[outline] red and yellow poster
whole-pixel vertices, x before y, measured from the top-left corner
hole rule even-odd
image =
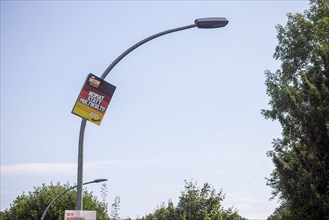
[[[73,108],[72,113],[77,115],[87,120],[96,124],[100,125],[101,122],[112,97],[116,87],[100,78],[92,74],[89,74]]]

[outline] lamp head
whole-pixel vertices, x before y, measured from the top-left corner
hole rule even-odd
[[[200,18],[195,20],[195,23],[198,28],[206,29],[217,28],[223,27],[227,25],[229,21],[226,18],[222,17],[213,17],[209,18]]]
[[[95,179],[94,182],[97,183],[107,181],[107,179],[103,178],[99,179]]]

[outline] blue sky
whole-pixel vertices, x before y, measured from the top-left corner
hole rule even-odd
[[[196,18],[209,17],[226,17],[230,22],[225,28],[209,30],[191,29],[164,36],[147,43],[130,54],[115,67],[106,79],[117,88],[101,125],[87,124],[84,151],[84,182],[99,178],[108,178],[108,203],[112,203],[116,195],[121,197],[120,215],[134,217],[152,212],[158,205],[171,199],[175,204],[184,186],[184,180],[196,180],[200,186],[207,181],[219,191],[221,187],[226,195],[223,205],[227,208],[231,206],[237,208],[242,216],[250,218],[266,218],[278,205],[276,200],[269,201],[271,189],[266,184],[266,179],[273,168],[272,161],[265,155],[271,148],[272,139],[280,136],[280,126],[275,122],[265,120],[260,113],[261,109],[268,108],[268,98],[265,93],[264,71],[268,69],[275,71],[281,63],[272,59],[277,44],[275,25],[287,23],[286,12],[301,12],[309,7],[307,1],[57,1],[1,1],[1,210],[8,208],[10,203],[23,192],[32,191],[34,186],[56,182],[76,184],[78,139],[81,118],[70,113],[88,72],[100,76],[110,63],[126,49],[142,39],[164,30],[191,24]],[[100,196],[100,184],[93,184],[86,188]]]

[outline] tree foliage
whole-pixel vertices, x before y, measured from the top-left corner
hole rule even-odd
[[[278,45],[275,50],[274,58],[281,61],[281,68],[275,72],[265,71],[266,79],[267,93],[270,97],[270,103],[271,109],[261,111],[265,118],[279,121],[282,127],[282,137],[273,141],[273,150],[267,154],[272,158],[275,168],[267,182],[273,188],[273,197],[278,196],[284,204],[280,211],[285,210],[286,215],[285,219],[329,219],[329,0],[310,0],[310,9],[302,13],[288,14],[288,21],[285,26],[277,25],[277,33]]]
[[[244,218],[240,217],[237,211],[231,208],[224,210],[220,203],[224,200],[224,196],[222,192],[217,193],[216,190],[207,183],[204,184],[202,188],[198,187],[196,183],[190,182],[185,182],[185,189],[179,198],[179,201],[176,208],[171,200],[168,202],[167,207],[163,204],[159,207],[152,213],[140,219],[143,220],[244,220]]]
[[[119,214],[120,206],[120,197],[118,196],[116,196],[114,200],[114,202],[111,207],[111,220],[119,220],[120,218]]]
[[[292,218],[291,213],[288,207],[284,202],[283,204],[282,204],[277,208],[275,210],[272,215],[267,218],[267,220],[279,220],[290,219]]]
[[[30,220],[36,220],[40,219],[44,211],[50,202],[58,195],[62,192],[72,187],[68,184],[61,185],[60,183],[55,184],[51,183],[48,185],[43,184],[41,187],[34,187],[34,191],[30,192],[26,194],[24,193],[16,198],[10,206],[10,208],[5,210],[1,219],[6,220],[15,220],[19,219]],[[45,219],[53,220],[64,219],[64,214],[65,210],[74,210],[76,206],[76,190],[71,190],[66,193],[53,203],[46,215]],[[108,219],[107,211],[103,204],[104,203],[99,202],[96,197],[92,195],[92,192],[87,192],[85,189],[83,192],[83,205],[85,210],[96,210],[97,214],[97,220]]]

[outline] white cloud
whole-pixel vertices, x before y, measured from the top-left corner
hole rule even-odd
[[[77,166],[76,164],[70,163],[27,163],[25,164],[20,164],[2,165],[0,168],[2,176],[3,175],[35,175],[39,176],[39,175],[60,174],[72,174],[76,172]]]
[[[269,200],[265,198],[261,195],[255,195],[248,192],[233,192],[235,193],[230,193],[226,194],[226,197],[223,203],[226,204],[223,206],[227,207],[234,206],[234,208],[238,209],[240,214],[245,217],[247,216],[248,218],[253,219],[266,219],[268,215],[271,211],[273,209],[273,205]],[[260,209],[255,211],[255,207],[260,207],[258,208]]]
[[[77,163],[24,163],[26,164],[21,164],[1,165],[0,167],[1,175],[32,175],[36,176],[47,175],[74,175],[77,171]],[[91,171],[102,168],[107,165],[116,166],[121,166],[142,164],[156,163],[160,161],[150,160],[105,160],[101,161],[96,161],[92,162],[84,163],[84,171]]]

